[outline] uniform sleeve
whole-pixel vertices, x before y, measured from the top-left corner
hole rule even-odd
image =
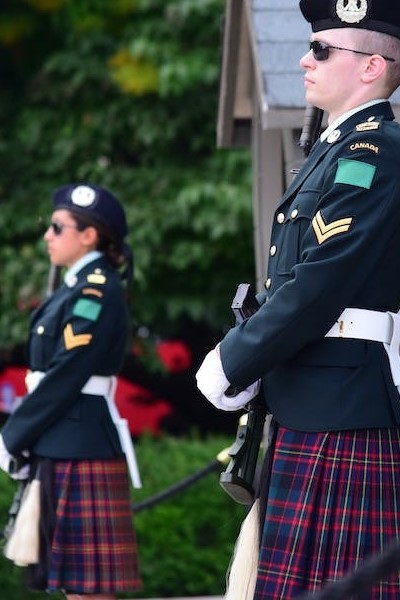
[[[306,180],[296,197],[301,215],[294,225],[289,223],[283,249],[286,254],[287,278],[255,315],[228,333],[221,343],[221,356],[224,370],[232,385],[244,387],[291,358],[308,344],[323,338],[345,307],[355,306],[354,301],[359,298],[360,290],[365,289],[374,281],[374,273],[380,268],[387,246],[395,241],[400,249],[398,205],[400,196],[399,169],[395,162],[400,150],[398,142],[384,139],[382,132],[376,132],[368,146],[357,137],[346,144],[346,149],[325,164],[325,173],[320,187],[314,188],[312,176]],[[275,276],[279,277],[279,269],[274,262],[275,257],[270,257],[270,264]]]

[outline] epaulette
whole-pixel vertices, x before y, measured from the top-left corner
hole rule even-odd
[[[88,283],[102,285],[106,283],[106,277],[102,270],[98,268],[94,270],[94,272],[87,275],[87,279]]]
[[[370,116],[367,121],[357,124],[355,128],[357,132],[362,132],[376,130],[380,128],[380,122],[375,120],[375,116]]]

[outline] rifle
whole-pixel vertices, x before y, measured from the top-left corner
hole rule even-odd
[[[2,533],[0,531],[0,538],[9,539],[13,531],[16,518],[20,508],[25,489],[27,485],[27,480],[18,481],[18,485],[13,497],[8,513],[8,521]],[[50,265],[48,276],[46,292],[45,294],[46,298],[50,297],[56,290],[59,286],[60,282],[61,271],[60,267],[54,265]],[[30,460],[22,455],[17,457],[12,457],[9,468],[10,474],[17,472],[21,468]]]
[[[323,110],[311,105],[307,105],[305,110],[304,117],[303,126],[299,141],[299,145],[303,150],[305,157],[309,155],[312,147],[320,134],[321,125],[323,116]]]
[[[60,284],[61,272],[61,268],[52,264],[51,263],[49,270],[47,285],[46,292],[46,298],[49,298],[56,290]]]
[[[254,479],[260,445],[263,435],[265,419],[267,410],[261,386],[258,395],[247,404],[247,414],[240,418],[235,441],[227,453],[231,459],[225,471],[220,474],[220,486],[237,502],[243,504],[252,504],[255,494]],[[231,306],[238,322],[242,322],[253,314],[260,308],[250,284],[242,283],[238,287]],[[232,396],[236,395],[241,390],[230,386],[226,393]]]

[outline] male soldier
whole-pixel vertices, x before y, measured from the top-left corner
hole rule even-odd
[[[306,591],[313,591],[355,569],[366,556],[377,554],[400,534],[400,399],[396,385],[400,384],[399,329],[400,285],[400,130],[387,100],[400,83],[400,5],[392,0],[300,0],[300,9],[312,28],[310,51],[301,58],[307,101],[328,113],[328,127],[314,146],[307,161],[282,198],[274,217],[265,300],[255,315],[229,331],[217,348],[208,353],[197,375],[199,389],[218,409],[235,410],[244,406],[257,391],[256,382],[262,377],[267,406],[278,424],[274,449],[254,600],[291,599]],[[369,599],[399,600],[400,578],[396,573],[373,586]],[[224,394],[229,385],[245,390],[232,399]]]

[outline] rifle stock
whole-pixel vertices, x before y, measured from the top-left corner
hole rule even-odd
[[[321,126],[323,115],[323,110],[311,105],[307,105],[304,115],[303,126],[299,141],[299,145],[303,150],[305,157],[307,157],[318,137],[320,133]]]

